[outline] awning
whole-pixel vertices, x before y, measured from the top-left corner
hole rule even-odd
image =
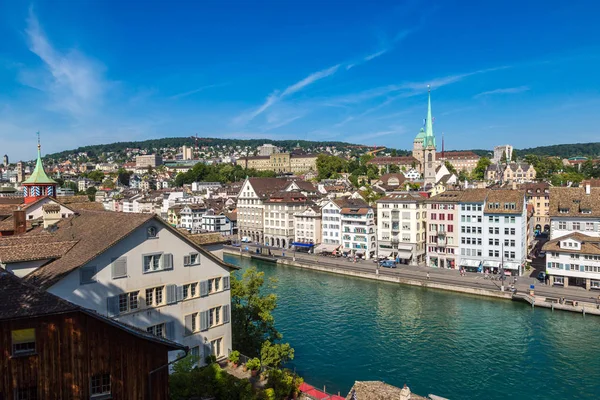
[[[520,268],[520,264],[519,263],[509,262],[505,262],[504,265],[504,269],[517,270],[521,269]]]
[[[364,250],[357,250],[356,249],[355,254],[360,255],[364,254]]]
[[[302,247],[309,248],[314,246],[314,244],[306,243],[296,242],[292,242],[291,245],[298,247]]]
[[[378,257],[383,258],[389,257],[392,253],[392,251],[381,251],[381,249],[378,253]]]
[[[410,244],[398,244],[397,246],[398,250],[405,251],[413,252],[412,251],[413,246]]]
[[[412,252],[410,251],[398,251],[397,258],[401,259],[405,259],[407,260],[412,258]]]
[[[317,253],[328,252],[332,252],[336,250],[340,245],[338,244],[321,244],[315,248],[315,252]]]
[[[484,266],[482,267],[495,268],[499,268],[501,263],[497,261],[485,260],[482,265]]]
[[[480,261],[479,260],[469,259],[461,259],[460,264],[460,266],[467,267],[479,267],[480,263]]]

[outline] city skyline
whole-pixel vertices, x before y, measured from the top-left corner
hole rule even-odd
[[[519,148],[553,144],[597,141],[594,131],[600,119],[593,111],[600,105],[596,70],[600,63],[596,44],[600,31],[593,23],[595,3],[588,2],[565,5],[559,2],[504,3],[500,6],[409,2],[347,3],[343,9],[338,3],[258,3],[190,4],[166,9],[166,3],[152,2],[142,9],[136,5],[112,2],[8,4],[0,4],[0,34],[7,39],[0,46],[0,126],[3,149],[13,159],[32,159],[38,129],[43,134],[43,153],[75,148],[82,145],[193,135],[227,138],[329,140],[410,149],[426,114],[427,84],[431,84],[435,135],[444,132],[446,149],[490,148],[508,142]]]

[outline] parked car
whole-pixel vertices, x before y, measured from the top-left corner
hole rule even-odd
[[[397,267],[395,262],[391,260],[383,260],[385,261],[381,261],[379,265],[382,267],[389,268],[395,268]]]
[[[546,273],[544,271],[540,271],[537,276],[537,279],[541,282],[545,282],[546,278]]]

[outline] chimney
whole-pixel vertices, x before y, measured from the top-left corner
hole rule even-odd
[[[23,210],[19,207],[18,209],[13,212],[14,226],[14,235],[17,235],[22,234],[26,232],[26,215],[24,210]]]
[[[591,193],[591,185],[588,181],[588,183],[586,183],[585,188],[586,195],[590,195]]]

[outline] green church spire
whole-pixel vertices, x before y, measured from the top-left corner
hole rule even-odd
[[[56,184],[56,182],[47,176],[44,169],[41,157],[41,146],[39,136],[39,132],[37,132],[38,139],[38,143],[37,148],[38,148],[37,159],[35,168],[33,172],[29,178],[22,183],[25,184],[34,184],[38,183],[47,184]]]
[[[435,142],[435,138],[433,132],[433,123],[431,107],[431,92],[429,84],[428,87],[428,105],[426,122],[425,133],[424,147],[436,147]]]

